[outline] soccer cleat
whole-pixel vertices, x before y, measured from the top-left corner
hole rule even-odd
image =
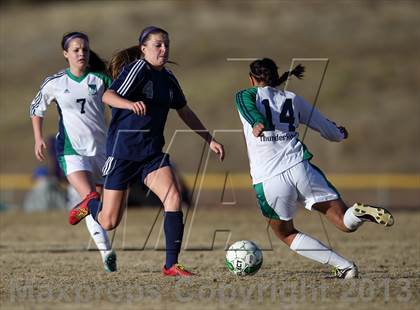
[[[352,211],[354,215],[364,221],[368,221],[372,222],[386,226],[392,226],[394,223],[394,219],[392,215],[389,211],[384,208],[367,205],[360,203],[355,203],[352,207]]]
[[[358,270],[357,266],[353,263],[353,265],[347,268],[341,269],[335,267],[333,268],[332,273],[333,278],[347,279],[358,278]]]
[[[194,276],[195,274],[186,270],[184,266],[180,264],[175,264],[167,270],[165,266],[164,265],[162,269],[164,276],[182,276],[180,277]]]
[[[95,192],[91,192],[77,205],[72,209],[71,210],[69,214],[69,222],[72,226],[77,224],[84,218],[89,214],[89,210],[88,205],[89,201],[93,200],[94,199],[100,199],[99,193]]]
[[[112,251],[104,256],[103,260],[104,268],[106,272],[113,272],[117,271],[117,257],[115,251],[112,250]]]

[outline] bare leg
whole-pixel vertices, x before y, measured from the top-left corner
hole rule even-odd
[[[117,227],[121,220],[125,210],[128,193],[128,190],[114,190],[104,189],[103,194],[103,203],[102,208],[97,217],[99,222],[103,228],[109,231]]]
[[[165,166],[148,174],[144,181],[145,185],[149,187],[159,198],[162,202],[164,206],[165,212],[181,211],[181,201],[180,194],[176,180],[169,166]]]
[[[332,223],[339,229],[344,232],[352,232],[352,230],[349,230],[345,225],[343,221],[344,216],[348,208],[341,198],[335,200],[327,201],[314,204],[312,208],[320,212],[325,215],[328,220]]]
[[[79,194],[82,199],[91,192],[95,190],[95,186],[92,181],[92,177],[90,172],[88,171],[76,171],[67,176],[67,178],[69,182],[76,190]]]
[[[268,222],[273,231],[278,238],[290,247],[291,244],[296,235],[300,232],[295,229],[295,228],[293,224],[293,220],[286,221],[269,219]]]

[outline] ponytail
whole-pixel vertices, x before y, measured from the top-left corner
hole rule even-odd
[[[303,78],[303,74],[305,71],[305,67],[300,64],[299,64],[291,71],[287,71],[282,74],[282,75],[279,79],[280,85],[286,81],[287,81],[288,77],[293,75],[295,76],[299,79],[301,79]]]
[[[276,87],[282,84],[288,79],[290,75],[295,75],[298,79],[302,79],[305,68],[299,63],[291,72],[287,71],[283,73],[281,78],[278,73],[278,68],[275,62],[268,58],[264,58],[255,61],[250,64],[250,75],[256,79],[257,81],[262,82],[267,86]]]
[[[115,80],[118,76],[120,72],[123,68],[125,66],[136,60],[141,58],[141,53],[140,49],[138,45],[137,45],[129,47],[123,50],[121,50],[113,54],[111,58],[108,66],[108,70],[110,74],[112,79]]]
[[[93,50],[90,50],[89,62],[88,64],[90,71],[97,72],[101,72],[107,75],[108,75],[108,72],[106,64]]]

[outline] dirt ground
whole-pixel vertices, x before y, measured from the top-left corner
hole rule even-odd
[[[352,234],[341,233],[317,214],[300,210],[295,220],[296,227],[318,238],[358,264],[361,275],[360,279],[345,280],[327,279],[331,268],[310,261],[295,254],[271,235],[267,235],[266,225],[258,210],[226,206],[188,212],[183,244],[188,248],[181,253],[180,261],[199,275],[189,279],[164,278],[160,273],[164,256],[163,250],[162,217],[155,208],[130,209],[114,237],[114,246],[118,253],[118,272],[110,274],[103,272],[99,254],[94,249],[83,223],[74,227],[67,224],[66,212],[27,214],[11,212],[1,214],[0,231],[0,253],[1,269],[0,300],[2,309],[216,309],[386,309],[414,309],[420,300],[419,246],[420,212],[395,210],[396,225],[388,229],[372,224],[366,224],[358,231]],[[225,245],[241,239],[252,239],[264,249],[264,264],[255,276],[239,278],[229,273],[224,265]]]

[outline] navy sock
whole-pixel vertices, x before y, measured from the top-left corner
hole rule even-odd
[[[94,219],[94,220],[98,222],[98,215],[102,207],[102,203],[97,199],[93,199],[88,202],[89,213],[90,213]]]
[[[166,244],[166,259],[165,268],[168,269],[174,264],[178,263],[178,257],[181,247],[183,235],[184,226],[183,221],[183,215],[182,211],[175,211],[173,212],[165,212],[164,224],[164,228]]]

